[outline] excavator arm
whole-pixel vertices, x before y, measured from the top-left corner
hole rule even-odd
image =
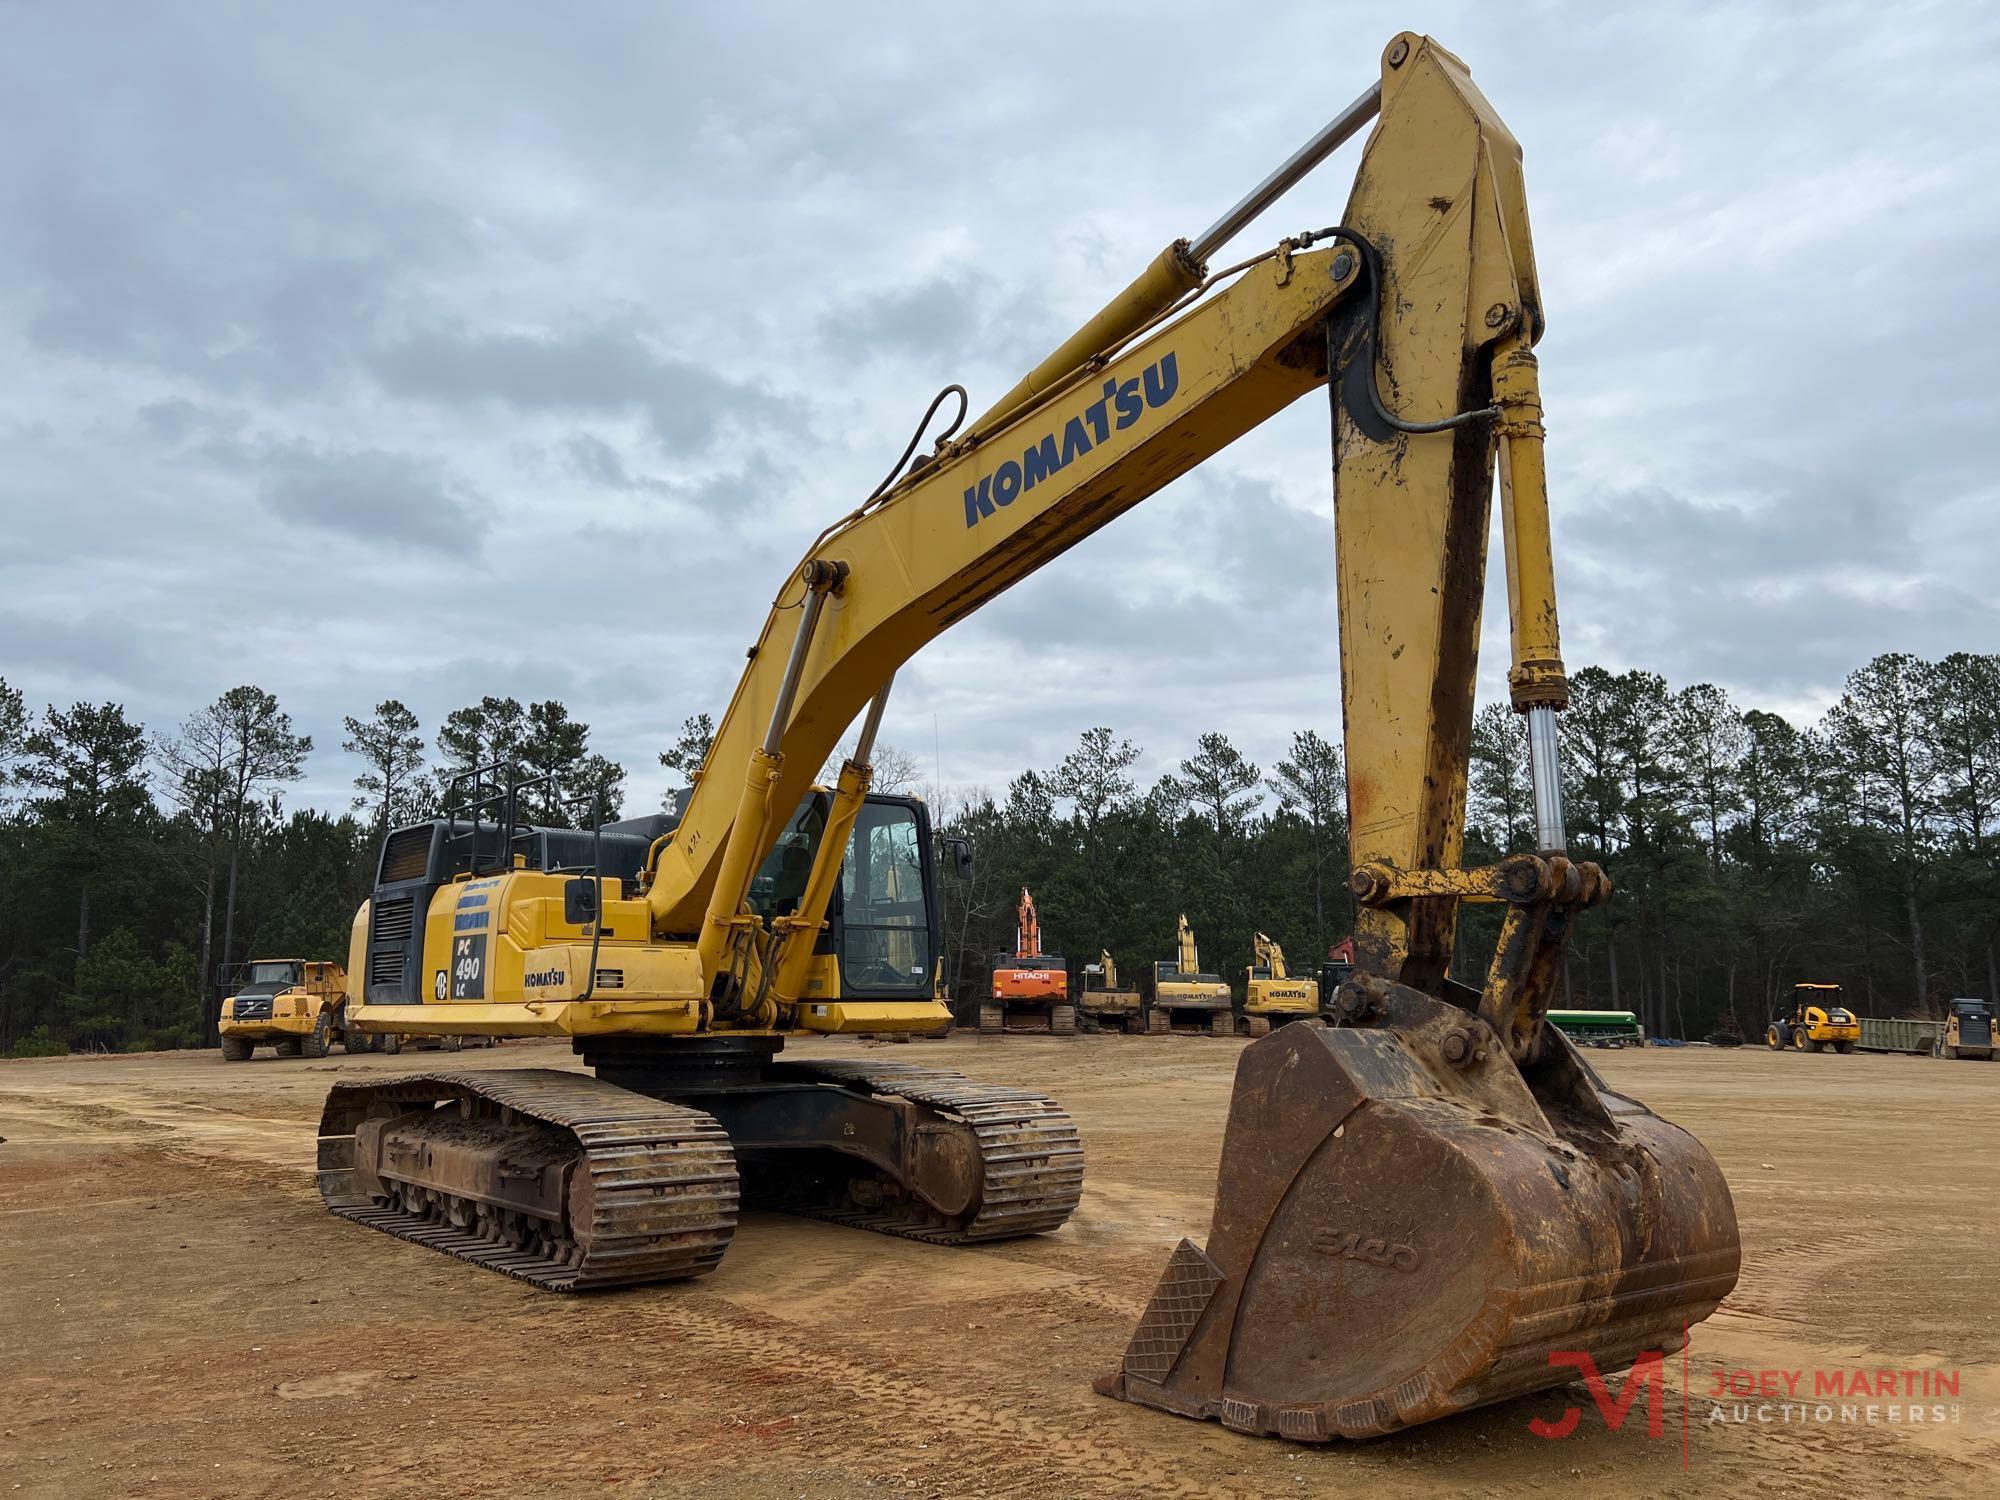
[[[1017,934],[1016,957],[1037,957],[1041,955],[1040,934],[1038,916],[1031,894],[1027,888],[1023,887],[1017,910]]]
[[[1193,975],[1201,972],[1199,955],[1194,933],[1184,913],[1177,921],[1177,969],[1180,974]]]
[[[985,415],[817,539],[773,603],[680,826],[651,858],[645,896],[655,936],[693,940],[719,1026],[781,1022],[798,949],[818,930],[846,834],[832,818],[808,892],[787,928],[768,932],[744,907],[749,880],[832,746],[872,700],[871,727],[897,668],[936,635],[1302,396],[1330,390],[1342,681],[1359,972],[1333,998],[1334,1025],[1284,1025],[1241,1054],[1208,1244],[1181,1243],[1107,1393],[1245,1430],[1310,1440],[1374,1434],[1567,1379],[1554,1354],[1580,1348],[1609,1370],[1650,1349],[1673,1350],[1734,1285],[1740,1253],[1732,1205],[1717,1167],[1694,1139],[1605,1087],[1544,1017],[1574,916],[1610,893],[1599,870],[1566,857],[1556,774],[1555,716],[1567,697],[1555,603],[1534,345],[1544,326],[1517,145],[1457,58],[1408,32],[1384,51],[1379,82],[1205,234],[1168,246],[1146,272]],[[1538,851],[1483,868],[1461,867],[1480,612],[1497,477],[1510,609],[1513,705],[1527,716]],[[1344,217],[1211,277],[1208,257],[1285,188],[1377,116]],[[1462,902],[1505,904],[1499,944],[1478,986],[1448,971]],[[867,783],[865,749],[843,770],[843,789]],[[1181,971],[1199,969],[1183,919]]]

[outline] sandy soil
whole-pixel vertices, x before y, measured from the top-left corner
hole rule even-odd
[[[2000,1307],[1993,1257],[2000,1207],[2000,1064],[1691,1050],[1592,1054],[1609,1079],[1704,1138],[1732,1182],[1747,1259],[1738,1294],[1694,1336],[1689,1400],[1672,1370],[1665,1438],[1651,1441],[1640,1418],[1610,1432],[1580,1387],[1476,1412],[1374,1443],[1313,1449],[1248,1438],[1094,1397],[1089,1379],[1113,1367],[1174,1242],[1205,1234],[1236,1043],[1192,1038],[1009,1038],[913,1044],[892,1053],[1047,1090],[1079,1119],[1090,1158],[1083,1206],[1060,1234],[976,1250],[941,1249],[777,1216],[747,1216],[719,1273],[697,1283],[565,1300],[332,1218],[320,1208],[310,1172],[319,1099],[334,1075],[409,1071],[413,1056],[224,1064],[212,1053],[0,1064],[0,1483],[17,1495],[1012,1496],[2000,1494]],[[1946,1422],[1854,1421],[1785,1420],[1776,1401],[1707,1400],[1721,1371],[1844,1371],[1959,1371]],[[449,1059],[466,1067],[569,1065],[565,1048],[524,1043]],[[1528,1430],[1574,1401],[1585,1410],[1574,1436],[1550,1442]],[[875,1045],[826,1041],[795,1049],[809,1055]]]

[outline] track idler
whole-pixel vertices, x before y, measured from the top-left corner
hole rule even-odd
[[[1736,1285],[1741,1250],[1732,1201],[1718,1166],[1695,1138],[1605,1087],[1555,1027],[1543,1025],[1536,1056],[1517,1067],[1490,1026],[1467,1011],[1383,979],[1362,978],[1343,988],[1354,1024],[1285,1026],[1244,1050],[1237,1072],[1207,1247],[1181,1241],[1116,1372],[1097,1382],[1102,1393],[1248,1432],[1308,1441],[1369,1437],[1573,1380],[1576,1365],[1550,1363],[1557,1351],[1588,1351],[1601,1371],[1621,1370],[1647,1351],[1673,1352]]]

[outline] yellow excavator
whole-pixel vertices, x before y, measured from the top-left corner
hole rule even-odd
[[[1253,1039],[1267,1035],[1273,1026],[1318,1016],[1320,1005],[1320,987],[1316,980],[1290,975],[1281,946],[1261,931],[1253,935],[1252,963],[1248,968],[1244,1009],[1247,1034]]]
[[[1184,913],[1177,920],[1177,958],[1155,962],[1153,988],[1146,1004],[1146,1029],[1149,1034],[1164,1035],[1175,1032],[1229,1036],[1235,1033],[1234,999],[1229,985],[1216,974],[1202,971],[1195,935]]]
[[[337,1084],[321,1121],[319,1185],[338,1213],[542,1285],[573,1289],[699,1275],[724,1254],[742,1197],[952,1245],[1058,1226],[1076,1202],[1082,1171],[1073,1125],[1040,1096],[912,1066],[780,1061],[786,1037],[938,1025],[926,958],[906,999],[872,986],[920,943],[926,912],[876,895],[924,888],[922,820],[868,795],[870,751],[892,676],[923,644],[1299,398],[1324,390],[1330,403],[1358,972],[1333,998],[1334,1025],[1284,1025],[1240,1053],[1207,1244],[1180,1244],[1105,1394],[1240,1430],[1311,1441],[1376,1434],[1570,1379],[1552,1354],[1586,1350],[1605,1371],[1681,1342],[1736,1284],[1739,1235],[1722,1173],[1695,1139],[1605,1086],[1544,1017],[1571,923],[1610,892],[1598,868],[1565,856],[1555,718],[1563,703],[1534,344],[1544,328],[1517,145],[1456,57],[1408,32],[1384,53],[1378,82],[1206,233],[1179,241],[995,405],[906,469],[925,427],[875,494],[817,536],[773,603],[683,814],[616,875],[596,856],[532,858],[511,822],[473,870],[430,835],[407,850],[405,906],[374,903],[355,1027],[569,1037],[595,1072],[438,1072]],[[1527,716],[1538,852],[1466,869],[1460,859],[1479,622],[1496,462],[1512,621],[1512,701]],[[1213,256],[1286,187],[1374,120],[1344,218],[1213,270]],[[1503,904],[1498,947],[1475,984],[1448,971],[1460,902]],[[810,862],[782,902],[757,904],[752,890],[787,829],[807,830]],[[865,722],[835,787],[815,794],[812,775],[858,716]]]
[[[1122,1033],[1140,1027],[1144,1021],[1143,1000],[1137,988],[1123,985],[1116,962],[1108,949],[1102,949],[1098,962],[1083,966],[1076,1005],[1080,1028],[1090,1032],[1110,1030]]]

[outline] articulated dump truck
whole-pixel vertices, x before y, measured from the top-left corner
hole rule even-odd
[[[346,1030],[347,978],[339,964],[328,961],[279,958],[250,960],[239,968],[223,1003],[218,1027],[222,1059],[231,1062],[248,1060],[259,1046],[271,1046],[280,1057],[325,1058],[337,1042],[351,1051],[367,1050],[364,1043]]]
[[[1329,1023],[1284,1024],[1239,1050],[1207,1239],[1180,1242],[1104,1393],[1154,1410],[1301,1441],[1372,1436],[1570,1380],[1555,1354],[1584,1351],[1606,1372],[1681,1344],[1737,1283],[1741,1241],[1723,1174],[1695,1138],[1606,1085],[1546,1017],[1574,919],[1612,896],[1603,871],[1566,853],[1557,723],[1568,697],[1558,631],[1536,344],[1546,329],[1519,146],[1460,60],[1425,36],[1394,37],[1362,95],[1205,232],[1172,241],[1133,283],[978,417],[958,386],[941,393],[891,476],[817,535],[776,592],[688,803],[672,826],[632,829],[616,868],[602,847],[535,856],[509,809],[488,843],[447,825],[394,833],[382,864],[351,1027],[569,1038],[590,1070],[446,1070],[339,1082],[321,1120],[319,1185],[340,1215],[546,1287],[568,1291],[701,1276],[721,1261],[746,1201],[955,1246],[1059,1229],[1079,1200],[1084,1158],[1074,1123],[1046,1096],[929,1067],[779,1056],[792,1037],[935,1029],[932,837],[922,805],[872,795],[872,749],[894,673],[930,640],[1301,398],[1328,405],[1357,970],[1329,999]],[[1526,718],[1535,852],[1467,867],[1463,815],[1490,521],[1502,510],[1514,708]],[[1264,251],[1218,253],[1337,145],[1367,133],[1350,196]],[[1493,961],[1468,975],[1451,972],[1458,911],[1467,901],[1503,908]],[[859,719],[855,748],[830,789],[812,777]],[[956,397],[958,419],[912,464],[932,419]],[[525,631],[576,630],[571,609]],[[1228,985],[1209,1014],[1229,1025]]]

